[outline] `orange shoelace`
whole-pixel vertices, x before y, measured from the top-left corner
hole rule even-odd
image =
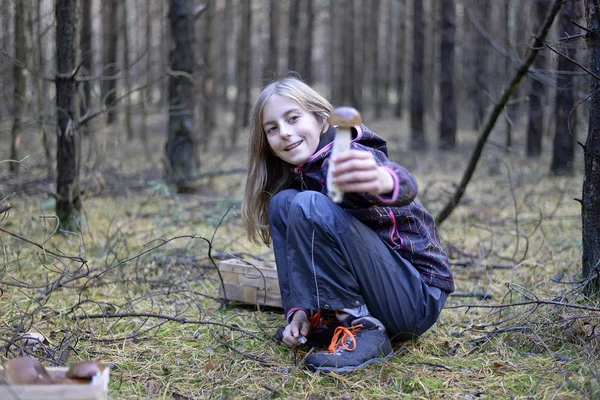
[[[329,353],[334,353],[338,351],[338,349],[343,348],[348,351],[354,351],[356,348],[356,344],[355,333],[358,332],[363,325],[359,324],[348,328],[341,326],[337,327],[334,332],[331,343],[328,348]],[[351,346],[348,346],[346,343],[350,340],[351,342]]]
[[[322,311],[318,311],[317,313],[313,315],[310,319],[310,323],[314,329],[317,326],[321,319],[323,314]]]

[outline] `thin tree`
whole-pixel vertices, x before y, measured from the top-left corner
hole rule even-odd
[[[179,193],[193,192],[194,188],[191,184],[198,167],[197,141],[194,135],[195,128],[194,117],[195,80],[194,76],[195,54],[195,41],[193,12],[191,0],[170,0],[169,16],[171,31],[174,47],[170,54],[169,93],[169,114],[168,137],[166,145],[166,154],[168,161],[168,174],[175,183]]]
[[[25,34],[26,25],[25,24],[25,9],[24,0],[17,0],[15,5],[14,22],[13,26],[15,39],[14,41],[15,57],[13,68],[14,87],[13,89],[14,99],[13,122],[11,136],[11,141],[10,158],[13,160],[19,160],[20,147],[21,127],[24,109],[26,101],[26,83],[25,68],[27,65],[27,52]],[[15,174],[19,173],[20,164],[12,161],[9,165],[10,171]]]
[[[424,28],[423,5],[421,1],[415,1],[413,4],[413,49],[411,83],[411,133],[410,146],[411,150],[424,150],[427,146],[424,128],[424,92],[423,79],[424,57]]]
[[[406,52],[406,0],[399,0],[399,12],[397,17],[399,20],[399,29],[397,41],[396,60],[397,71],[395,88],[397,95],[397,100],[394,112],[394,115],[399,118],[403,117],[404,105],[404,98],[405,76],[404,64]]]
[[[586,288],[589,294],[598,295],[600,291],[600,280],[599,276],[600,266],[600,139],[600,77],[596,76],[592,77],[591,86],[591,102],[589,114],[588,137],[583,148],[585,169],[582,199],[582,216],[583,228],[582,233],[583,245],[582,268],[583,276],[590,279]],[[600,71],[600,6],[597,1],[586,0],[587,38],[591,61],[591,71]]]
[[[305,10],[304,17],[305,15],[306,28],[303,35],[301,37],[301,42],[302,56],[300,64],[301,77],[308,83],[312,83],[313,77],[312,58],[313,58],[315,13],[314,10],[314,0],[305,0]]]
[[[232,127],[230,138],[230,142],[233,147],[237,145],[238,130],[247,123],[250,108],[251,68],[251,45],[250,47],[251,35],[252,13],[251,7],[252,5],[250,1],[241,1],[241,16],[240,14],[241,23],[238,39],[237,62],[237,75],[238,79],[237,86],[237,95],[236,99],[234,123]]]
[[[129,35],[130,29],[129,19],[128,0],[123,0],[121,7],[121,32],[123,40],[123,69],[124,73],[123,86],[123,91],[126,93],[130,93],[131,89],[131,80],[130,45]],[[127,95],[124,100],[125,116],[124,114],[125,124],[125,136],[130,142],[134,136],[134,132],[132,124],[132,103],[131,96]]]
[[[230,37],[232,36],[233,26],[233,12],[234,4],[233,0],[225,0],[222,19],[222,27],[220,37],[223,47],[220,52],[219,62],[220,68],[219,80],[220,84],[218,85],[219,91],[218,97],[219,97],[221,105],[226,107],[229,105],[228,94],[228,89],[232,80],[229,67],[230,43]]]
[[[542,150],[543,126],[543,117],[544,113],[543,106],[543,100],[545,96],[545,86],[539,76],[545,68],[546,62],[544,54],[540,54],[534,62],[533,67],[536,72],[531,79],[531,87],[529,95],[529,102],[526,152],[528,157],[540,157]],[[547,6],[546,0],[536,0],[535,5],[536,29],[542,24],[546,12]]]
[[[30,27],[29,29],[33,44],[31,53],[33,69],[35,71],[40,71],[33,84],[36,99],[38,123],[42,138],[42,144],[44,152],[46,168],[48,177],[54,177],[55,169],[51,152],[49,134],[46,122],[47,109],[46,92],[45,87],[46,84],[43,78],[45,67],[43,44],[43,40],[44,32],[41,19],[41,2],[38,1],[31,4],[32,8],[28,18]]]
[[[57,147],[57,180],[56,184],[57,190],[56,212],[62,228],[69,231],[80,231],[82,224],[82,201],[80,193],[79,181],[81,145],[79,132],[74,122],[75,102],[75,79],[74,75],[76,55],[75,48],[76,12],[76,0],[56,0],[55,8],[56,28],[56,103]]]
[[[81,53],[82,73],[88,76],[93,75],[92,67],[93,63],[92,42],[92,0],[82,0],[82,21],[80,25],[80,43]],[[83,92],[79,102],[80,110],[80,115],[84,116],[90,108],[91,94],[91,84],[88,80],[81,83]],[[82,133],[86,134],[89,132],[88,127],[84,125],[82,128]]]
[[[278,0],[270,0],[269,19],[269,38],[268,53],[265,59],[265,63],[263,67],[263,76],[262,74],[263,83],[267,83],[275,78],[279,72],[279,47],[278,45],[281,20],[281,2]]]
[[[443,0],[442,7],[442,28],[440,69],[441,77],[440,82],[441,86],[440,107],[440,140],[439,145],[441,149],[454,149],[456,145],[456,138],[457,116],[456,102],[454,90],[454,58],[455,36],[455,25],[456,13],[454,0]]]
[[[204,21],[203,70],[203,77],[202,120],[203,124],[202,131],[202,146],[204,151],[207,151],[212,137],[212,133],[216,125],[215,118],[215,81],[214,77],[215,73],[215,49],[214,26],[216,11],[216,0],[207,0]]]
[[[103,72],[104,78],[101,87],[102,104],[107,107],[107,124],[112,124],[116,118],[116,110],[115,105],[116,97],[116,80],[114,77],[118,71],[117,60],[118,22],[118,14],[119,3],[115,0],[108,0],[102,3],[103,33]]]
[[[379,37],[380,31],[380,0],[372,3],[370,26],[371,37],[369,46],[372,50],[371,56],[373,59],[374,66],[371,83],[372,93],[372,98],[374,102],[375,119],[381,118],[382,112],[382,92],[383,76],[384,74],[380,51]]]
[[[288,70],[293,71],[298,71],[300,67],[299,56],[300,51],[299,47],[300,13],[300,1],[294,0],[289,3],[288,18]]]
[[[570,39],[576,32],[576,26],[571,22],[578,19],[577,4],[573,2],[566,2],[559,20],[560,31],[566,36],[562,39],[565,46],[561,46],[561,53],[568,57],[558,57],[558,65],[557,90],[555,105],[555,115],[556,119],[551,172],[560,175],[573,175],[573,166],[576,136],[576,123],[577,119],[572,117],[572,112],[576,103],[575,84],[572,73],[576,66],[572,61],[576,56],[576,49]]]
[[[488,48],[489,44],[484,34],[476,31],[476,42],[475,66],[475,85],[471,85],[471,98],[474,103],[475,115],[475,128],[480,129],[484,121],[487,105],[489,102],[486,94],[489,90],[488,86],[488,61],[489,53]],[[490,5],[488,0],[479,2],[479,19],[478,23],[485,27],[489,26],[489,17]]]
[[[338,79],[342,80],[338,83],[341,88],[341,98],[343,103],[354,107],[358,107],[353,101],[353,93],[355,84],[351,79],[343,78],[355,76],[354,49],[354,35],[348,33],[344,30],[338,30],[338,40],[341,45],[341,53],[338,54],[342,59],[341,63],[342,69],[342,74],[338,75]],[[352,0],[347,0],[343,1],[339,1],[337,6],[341,6],[339,11],[341,15],[342,26],[355,26],[353,21],[354,15],[352,5]]]

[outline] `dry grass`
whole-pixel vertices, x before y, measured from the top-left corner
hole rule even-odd
[[[0,227],[44,246],[45,250],[0,232],[3,263],[0,272],[0,331],[1,361],[31,349],[18,340],[19,333],[36,330],[49,340],[32,353],[46,361],[65,364],[92,357],[113,365],[110,393],[112,399],[260,398],[339,399],[410,398],[444,399],[507,398],[573,399],[600,397],[597,355],[598,315],[597,302],[584,298],[573,282],[580,278],[581,226],[579,205],[573,199],[581,196],[581,174],[566,179],[547,176],[549,160],[526,161],[522,154],[508,154],[493,146],[489,146],[461,205],[439,231],[452,259],[471,262],[468,266],[453,266],[458,292],[492,294],[492,299],[451,297],[438,323],[418,341],[396,345],[397,355],[390,362],[345,376],[312,374],[300,367],[305,351],[294,353],[272,341],[272,333],[284,322],[279,311],[231,306],[224,308],[215,298],[218,286],[212,264],[228,254],[273,258],[267,249],[248,245],[234,208],[240,205],[243,179],[239,174],[203,182],[205,191],[200,195],[176,196],[160,181],[162,136],[152,137],[152,158],[147,162],[138,143],[119,143],[114,132],[99,132],[92,153],[84,139],[86,164],[99,167],[84,171],[87,197],[84,201],[87,224],[82,236],[54,234],[54,225],[52,203],[40,188],[52,191],[52,182],[42,182],[3,200],[16,206],[0,223]],[[408,153],[404,122],[384,121],[370,126],[389,139],[393,158],[414,171],[420,183],[422,200],[434,214],[447,198],[464,167],[475,135],[463,131],[460,150],[451,156],[432,150],[424,157]],[[204,170],[243,166],[242,152],[216,152],[203,155]],[[27,181],[39,176],[42,159],[35,147],[31,148],[30,169],[18,178],[3,179],[0,198],[11,193],[19,179]],[[154,178],[140,178],[142,173],[152,170]],[[60,278],[63,285],[48,287]],[[157,131],[165,122],[156,120]],[[32,146],[38,140],[28,135]],[[79,273],[82,278],[68,281]]]

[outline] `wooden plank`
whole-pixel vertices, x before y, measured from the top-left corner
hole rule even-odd
[[[37,400],[108,400],[108,385],[110,377],[110,368],[105,368],[101,376],[95,382],[88,385],[73,384],[69,385],[58,384],[52,385],[0,385],[0,399]],[[65,372],[69,368],[61,367],[45,367],[51,376],[56,376],[61,372]],[[0,375],[4,376],[4,369],[0,366]]]

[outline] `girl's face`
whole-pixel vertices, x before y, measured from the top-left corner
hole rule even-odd
[[[312,112],[304,110],[297,102],[284,96],[275,94],[264,105],[262,116],[263,126],[270,148],[275,155],[286,162],[297,166],[307,161],[315,152],[318,146],[323,127]]]

